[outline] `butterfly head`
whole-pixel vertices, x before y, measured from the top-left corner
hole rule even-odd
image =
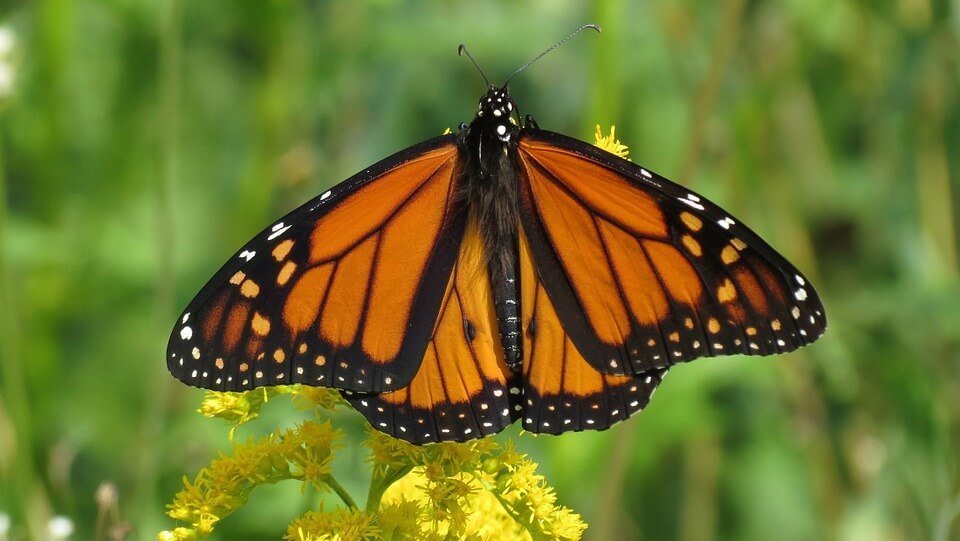
[[[490,85],[487,91],[480,99],[476,121],[490,128],[502,142],[510,142],[516,130],[516,126],[511,119],[515,106],[506,86],[500,88]]]

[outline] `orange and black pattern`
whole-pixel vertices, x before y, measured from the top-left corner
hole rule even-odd
[[[168,347],[168,366],[174,375],[188,384],[232,392],[268,385],[300,383],[366,392],[405,388],[416,373],[418,364],[406,359],[421,356],[433,326],[420,325],[420,321],[434,321],[462,237],[466,215],[456,213],[452,207],[456,148],[446,136],[410,150],[360,180],[348,181],[314,199],[260,234],[232,258],[189,305],[173,332]]]
[[[537,132],[517,145],[527,182],[523,182],[523,224],[531,242],[533,260],[557,309],[558,318],[581,353],[599,370],[612,374],[637,374],[700,357],[735,354],[765,355],[790,351],[817,339],[826,327],[821,303],[805,277],[748,228],[706,199],[632,163],[555,133]]]
[[[531,119],[510,121],[516,110],[506,88],[488,88],[475,119],[458,132],[415,145],[363,171],[285,216],[249,242],[216,274],[185,309],[170,337],[166,360],[171,373],[186,384],[228,392],[295,383],[337,388],[379,430],[415,444],[473,439],[497,433],[520,418],[525,431],[551,434],[605,429],[644,408],[671,365],[701,357],[737,354],[765,355],[790,351],[817,340],[827,328],[823,306],[807,278],[746,226],[703,197],[641,167],[586,143],[539,129]]]
[[[521,236],[520,253],[523,320],[525,324],[523,374],[524,378],[522,426],[528,431],[555,434],[571,431],[603,430],[639,411],[646,406],[666,372],[666,368],[653,369],[637,375],[618,375],[602,372],[586,361],[566,332],[535,267],[527,239]]]
[[[445,441],[463,441],[497,433],[514,422],[519,415],[520,377],[506,366],[498,329],[498,323],[490,281],[484,263],[484,248],[478,234],[475,220],[470,220],[457,261],[449,280],[431,337],[417,372],[408,386],[394,391],[376,394],[344,392],[344,396],[379,430],[417,444]]]

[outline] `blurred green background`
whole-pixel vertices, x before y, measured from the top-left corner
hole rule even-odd
[[[77,539],[93,539],[100,514],[130,526],[126,539],[153,539],[157,530],[175,526],[162,512],[181,482],[226,445],[226,426],[193,413],[203,394],[169,378],[163,360],[166,337],[180,309],[233,251],[274,218],[376,160],[472,118],[483,81],[455,48],[464,41],[494,82],[585,21],[599,23],[605,32],[578,37],[519,76],[511,86],[522,111],[534,114],[542,127],[591,140],[595,123],[615,125],[633,160],[702,192],[748,223],[813,279],[828,309],[829,333],[813,346],[779,358],[722,358],[676,367],[643,414],[606,432],[535,438],[512,429],[505,435],[534,456],[561,498],[590,522],[587,539],[702,540],[706,539],[960,540],[960,284],[957,252],[960,152],[960,3],[933,0],[645,1],[293,1],[1,0],[0,16],[0,514],[9,518],[9,539],[41,538],[51,515],[71,518]],[[247,509],[220,524],[218,539],[275,539],[311,502],[293,484],[261,490]],[[345,413],[338,421],[354,438],[336,466],[357,497],[365,477],[359,414]],[[95,495],[104,481],[117,489],[118,508],[98,506]],[[291,421],[289,407],[278,403],[260,430]]]

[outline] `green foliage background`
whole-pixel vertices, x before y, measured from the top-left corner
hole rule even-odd
[[[119,488],[119,514],[139,540],[174,525],[161,513],[186,472],[192,474],[224,445],[226,428],[193,414],[202,394],[172,381],[164,368],[164,343],[177,312],[231,253],[272,219],[381,157],[470,119],[484,84],[455,46],[465,41],[495,82],[582,22],[598,22],[604,34],[585,35],[546,57],[511,84],[515,99],[546,128],[591,139],[594,124],[615,125],[635,161],[702,192],[753,227],[812,277],[826,303],[829,333],[812,347],[779,358],[721,358],[675,367],[644,414],[607,432],[536,438],[506,433],[537,460],[564,503],[585,514],[590,539],[704,540],[715,539],[960,540],[960,293],[956,207],[960,187],[960,3],[934,0],[640,1],[293,1],[1,0],[0,23],[16,33],[14,94],[0,98],[0,509],[11,517],[15,534],[37,536],[52,513],[74,519],[79,540],[93,537],[98,517],[94,493],[103,480]],[[255,494],[250,509],[229,518],[219,528],[220,539],[274,539],[289,520],[317,502],[294,485]],[[364,474],[361,449],[335,466],[359,488]],[[339,421],[360,441],[361,417],[345,414]],[[289,422],[290,411],[277,411],[271,423]]]

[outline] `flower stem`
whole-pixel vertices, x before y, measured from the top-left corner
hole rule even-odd
[[[366,504],[366,511],[370,513],[374,512],[379,508],[383,493],[395,482],[407,475],[414,467],[411,463],[396,469],[393,469],[389,466],[383,469],[375,469],[372,476]]]
[[[356,511],[358,507],[355,502],[343,486],[338,483],[332,475],[329,475],[324,481],[340,498],[350,509]]]

